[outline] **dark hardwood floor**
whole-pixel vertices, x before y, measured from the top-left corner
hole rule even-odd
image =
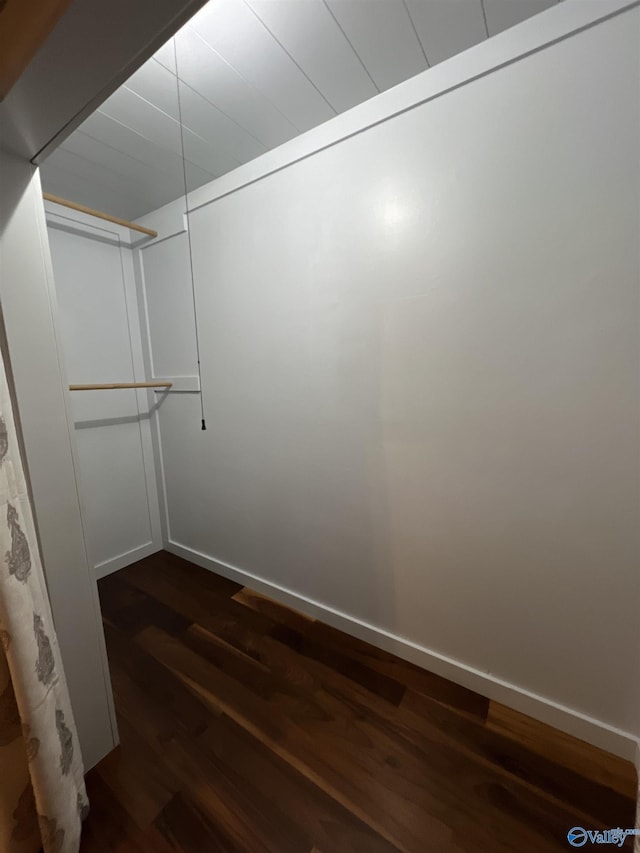
[[[122,745],[87,775],[91,812],[85,824],[82,852],[111,851],[274,853],[454,853],[541,853],[570,850],[566,832],[576,824],[589,829],[634,826],[636,773],[630,765],[434,675],[162,551],[102,580],[99,586]]]

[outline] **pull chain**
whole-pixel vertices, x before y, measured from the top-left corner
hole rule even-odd
[[[186,226],[188,242],[189,265],[194,319],[197,366],[200,389],[201,429],[206,430],[206,426],[202,382],[197,307],[191,235],[189,213],[188,191],[187,172],[184,141],[184,129],[182,119],[179,70],[176,39],[174,35],[173,42],[177,92],[178,116],[180,131],[180,137],[185,205]]]

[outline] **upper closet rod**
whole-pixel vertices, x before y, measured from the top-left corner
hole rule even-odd
[[[174,384],[169,381],[158,381],[154,382],[141,382],[119,383],[83,384],[79,384],[69,385],[69,391],[98,390],[103,390],[137,388],[171,388]]]
[[[112,216],[108,214],[45,192],[43,192],[43,196],[44,200],[96,217],[141,233],[154,238],[158,236],[156,231],[120,218]]]

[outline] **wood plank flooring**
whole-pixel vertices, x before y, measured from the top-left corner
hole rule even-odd
[[[99,581],[99,588],[122,745],[87,775],[91,812],[84,829],[82,852],[225,853],[464,853],[548,853],[568,850],[567,831],[577,825],[590,829],[634,826],[636,779],[632,766],[561,733],[163,551]]]

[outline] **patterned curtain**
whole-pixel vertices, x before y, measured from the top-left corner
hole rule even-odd
[[[45,853],[77,853],[80,842],[81,822],[88,810],[82,760],[50,608],[16,431],[5,370],[0,359],[0,853],[36,853],[42,848]]]

